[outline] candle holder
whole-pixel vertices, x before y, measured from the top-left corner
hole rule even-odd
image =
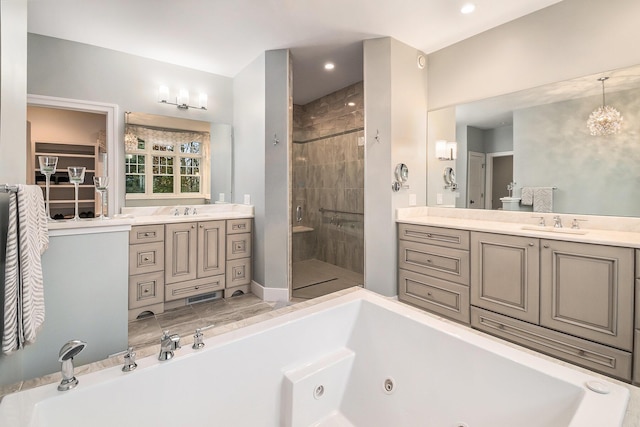
[[[56,171],[58,157],[52,156],[40,156],[38,157],[40,168],[40,172],[45,175],[46,182],[45,187],[46,215],[48,221],[54,221],[51,217],[50,210],[50,181],[51,177]]]
[[[75,221],[79,221],[78,206],[78,190],[79,184],[84,182],[85,171],[86,167],[72,166],[67,168],[70,182],[74,184],[75,190],[75,214],[73,220]]]
[[[106,193],[108,186],[109,182],[109,178],[106,176],[94,176],[93,179],[96,191],[100,194],[100,198],[101,202],[100,207],[100,215],[101,213],[100,219],[103,220],[108,218],[105,211],[106,203]]]

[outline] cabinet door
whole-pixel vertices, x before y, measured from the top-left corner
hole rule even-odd
[[[189,223],[182,223],[166,224],[165,229],[165,284],[174,283],[197,278],[196,264],[197,266],[197,232],[196,223],[191,222]]]
[[[538,323],[539,319],[539,240],[534,238],[474,232],[471,236],[471,304],[480,307],[533,323]]]
[[[540,321],[541,325],[560,331],[626,350],[632,351],[634,288],[634,253],[632,249],[561,241],[543,240],[541,252],[541,306]]]
[[[197,277],[200,278],[213,276],[225,273],[225,220],[221,221],[198,222],[198,258]]]

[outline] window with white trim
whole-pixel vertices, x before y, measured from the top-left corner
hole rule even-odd
[[[181,198],[209,198],[209,151],[209,134],[205,132],[184,131],[169,129],[158,129],[135,125],[126,125],[126,138],[134,138],[138,141],[136,148],[128,150],[125,157],[126,199]]]

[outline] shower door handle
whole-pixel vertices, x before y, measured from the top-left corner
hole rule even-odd
[[[302,206],[297,206],[296,209],[296,220],[297,222],[301,222],[302,220]]]

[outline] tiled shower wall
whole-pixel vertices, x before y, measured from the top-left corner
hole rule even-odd
[[[364,146],[358,143],[364,140],[363,83],[359,82],[302,106],[294,104],[293,123],[293,183],[292,214],[293,226],[302,225],[313,228],[313,232],[297,233],[293,234],[293,262],[314,258],[360,273],[364,272]],[[296,221],[296,206],[302,206],[304,219],[300,222]],[[321,208],[350,213],[321,212]]]

